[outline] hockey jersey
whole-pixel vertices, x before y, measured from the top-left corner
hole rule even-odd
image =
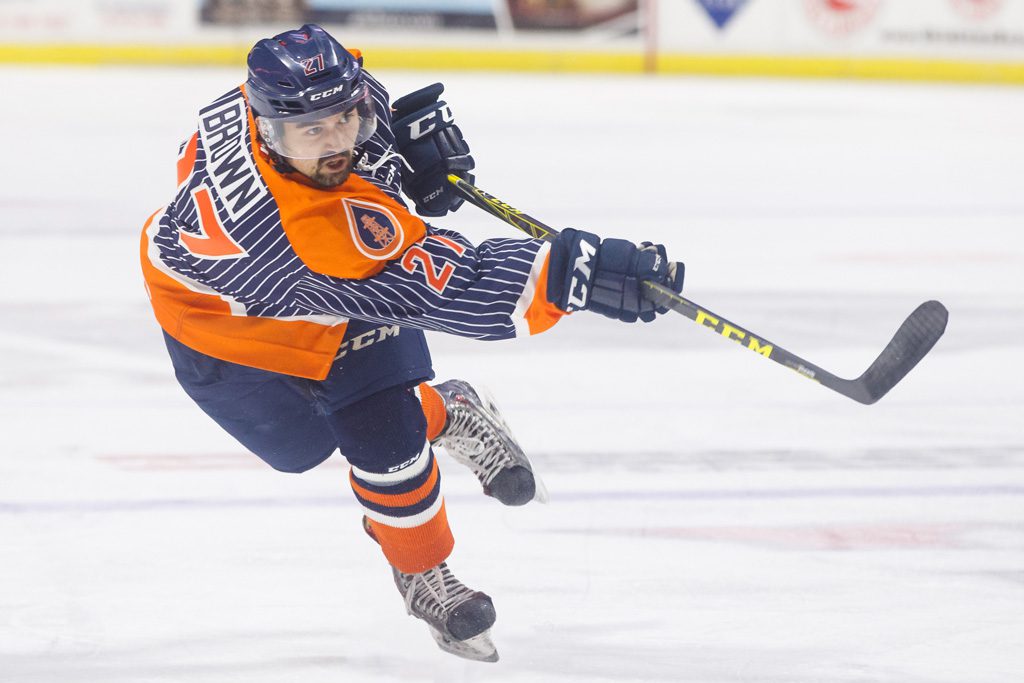
[[[400,159],[395,152],[388,97],[382,85],[367,75],[378,118],[377,132],[357,150],[355,170],[339,188],[319,189],[278,173],[258,145],[253,118],[246,105],[244,85],[230,91],[200,111],[197,131],[180,147],[175,199],[146,220],[141,241],[142,270],[157,321],[170,336],[198,351],[226,361],[311,379],[326,378],[351,318],[491,340],[548,330],[564,313],[545,299],[548,245],[538,240],[493,239],[474,246],[458,233],[429,226],[408,211],[400,195]]]

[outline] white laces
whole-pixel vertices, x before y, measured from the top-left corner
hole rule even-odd
[[[405,603],[407,611],[410,615],[428,614],[435,619],[443,621],[447,612],[469,599],[474,592],[455,578],[444,562],[439,565],[418,574],[407,574],[401,573],[401,577],[409,582],[405,591]]]
[[[511,463],[513,459],[502,441],[496,434],[492,426],[475,411],[463,409],[455,405],[449,413],[449,422],[445,433],[442,437],[444,445],[450,454],[475,472],[484,485],[488,484],[506,464]]]

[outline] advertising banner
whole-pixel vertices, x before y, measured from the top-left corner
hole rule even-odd
[[[94,41],[107,40],[114,42],[169,40],[179,40],[195,36],[196,22],[195,18],[196,8],[194,0],[176,2],[170,0],[0,0],[0,40],[24,42]]]
[[[1024,0],[679,0],[658,3],[658,49],[663,52],[846,56],[855,57],[918,57],[939,59],[1024,60]]]
[[[421,30],[463,28],[496,29],[497,23],[491,0],[203,0],[200,11],[201,22],[209,24],[238,25],[270,23],[300,24],[310,22],[321,24],[333,24],[382,29],[412,29]]]
[[[615,31],[639,32],[640,23],[640,9],[638,0],[508,0],[507,7],[511,22],[517,30],[569,31],[599,30],[603,28]]]
[[[640,24],[639,0],[201,0],[200,21],[206,24],[235,25],[275,22],[335,24],[368,29],[458,30],[463,29],[487,30],[507,34],[524,31],[539,31],[569,33],[602,30],[619,33],[638,33]]]
[[[255,40],[309,22],[321,24],[348,43],[372,52],[378,68],[695,73],[797,76],[835,76],[1024,82],[1024,0],[0,0],[0,61],[30,63],[159,64],[237,64]]]

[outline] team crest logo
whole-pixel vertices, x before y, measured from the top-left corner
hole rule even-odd
[[[342,200],[354,244],[361,254],[373,260],[385,260],[397,254],[402,245],[404,236],[401,224],[390,210],[383,206],[369,202],[348,198]]]

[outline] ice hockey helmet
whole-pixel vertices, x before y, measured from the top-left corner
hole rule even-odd
[[[289,31],[258,41],[248,55],[246,92],[251,110],[260,120],[259,132],[265,143],[274,151],[285,156],[298,156],[284,144],[284,123],[307,123],[335,116],[355,113],[358,117],[358,127],[353,127],[352,144],[358,144],[369,138],[376,128],[376,117],[373,102],[359,61],[319,25],[307,24],[298,29]],[[301,158],[316,158],[305,152]]]

